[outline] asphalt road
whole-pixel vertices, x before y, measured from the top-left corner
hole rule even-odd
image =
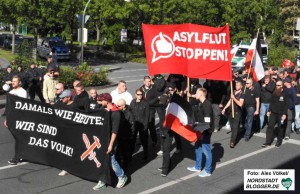
[[[15,166],[8,165],[7,162],[14,154],[14,141],[9,131],[0,124],[0,193],[7,194],[28,193],[37,194],[41,193],[46,194],[67,194],[71,193],[75,194],[88,193],[124,193],[128,194],[141,193],[159,193],[166,194],[178,193],[182,194],[189,193],[209,194],[222,193],[260,193],[256,192],[243,191],[244,177],[244,169],[295,169],[295,192],[290,191],[287,193],[300,193],[300,135],[291,134],[291,139],[287,141],[279,148],[275,148],[274,145],[268,148],[259,147],[264,143],[265,137],[265,129],[255,135],[247,143],[242,138],[234,149],[230,149],[228,145],[230,138],[229,130],[224,129],[212,135],[213,171],[212,176],[204,178],[197,177],[197,173],[192,173],[186,170],[186,167],[193,165],[195,158],[193,146],[189,143],[183,140],[183,149],[181,153],[175,154],[173,148],[172,155],[172,169],[167,177],[161,177],[158,169],[162,163],[162,157],[156,155],[158,147],[150,149],[150,159],[147,163],[141,162],[142,154],[140,150],[133,156],[133,161],[127,174],[129,177],[129,182],[124,188],[118,189],[109,186],[99,191],[93,191],[94,182],[90,182],[71,175],[63,177],[58,176],[60,170],[52,167],[30,163],[25,163]],[[112,64],[123,68],[109,73],[110,80],[117,82],[122,79],[127,81],[128,91],[134,94],[135,89],[142,84],[143,77],[147,74],[147,70],[146,65],[128,63],[124,64]],[[108,88],[97,92],[109,92],[116,88]],[[0,121],[2,124],[5,118],[1,117]],[[288,191],[279,191],[275,193],[285,193]],[[0,115],[4,110],[0,108]]]

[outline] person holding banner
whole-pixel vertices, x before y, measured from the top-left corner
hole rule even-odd
[[[117,149],[117,145],[116,141],[117,139],[117,135],[119,131],[120,126],[121,114],[119,109],[116,105],[112,103],[112,96],[108,93],[101,93],[98,98],[101,103],[102,103],[102,107],[109,111],[111,111],[111,137],[108,148],[107,153],[108,154],[110,154],[112,167],[115,173],[118,178],[117,188],[122,188],[126,184],[127,180],[128,179],[123,170],[120,166],[118,162],[115,157],[115,154]],[[98,190],[101,188],[105,187],[106,183],[105,183],[100,180],[99,181],[97,185],[93,187],[93,190]]]
[[[211,140],[213,121],[213,110],[212,105],[210,101],[206,99],[207,91],[205,88],[199,88],[194,96],[193,94],[192,97],[196,97],[200,102],[199,107],[199,122],[202,123],[207,123],[211,126],[210,127],[209,129],[205,130],[195,143],[195,148],[196,160],[195,165],[191,167],[187,167],[187,170],[194,172],[198,172],[201,171],[199,175],[197,176],[202,177],[204,177],[211,176],[212,166],[212,155],[211,148],[210,144]],[[201,172],[202,164],[202,154],[203,152],[206,157],[205,167]]]
[[[21,86],[21,78],[19,76],[15,75],[16,76],[13,76],[11,83],[13,88],[9,93],[13,95],[15,95],[19,97],[26,98],[28,97],[26,90],[24,90]],[[12,165],[16,165],[22,161],[23,160],[18,157],[19,156],[15,156],[10,160],[7,162]],[[4,125],[7,129],[7,120],[4,121]],[[15,142],[15,150],[17,149],[17,145]]]
[[[231,100],[229,100],[222,111],[223,116],[228,108],[229,112],[229,119],[231,131],[231,139],[229,144],[230,148],[234,148],[236,143],[238,133],[239,129],[240,120],[242,115],[242,109],[244,101],[244,93],[242,92],[242,88],[243,86],[241,82],[242,81],[236,81],[235,84],[235,89],[234,94],[231,94]],[[233,111],[234,109],[234,114],[232,114],[232,109]],[[232,108],[232,101],[234,107]]]

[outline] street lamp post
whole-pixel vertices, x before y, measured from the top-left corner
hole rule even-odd
[[[83,45],[83,31],[85,20],[85,15],[87,7],[91,0],[88,0],[87,4],[85,6],[83,13],[82,20],[81,35],[81,65],[83,62],[83,54],[84,50]]]

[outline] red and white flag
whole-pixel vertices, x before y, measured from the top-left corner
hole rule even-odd
[[[254,38],[247,53],[246,57],[246,61],[245,63],[247,71],[249,72],[249,67],[250,69],[250,73],[252,73],[254,81],[258,81],[262,79],[265,75],[264,74],[264,69],[262,59],[260,38]]]
[[[166,114],[165,119],[164,126],[172,130],[189,141],[192,142],[196,142],[199,137],[201,136],[201,132],[198,132],[194,131],[192,126],[194,123],[193,113],[191,105],[185,100],[183,98],[176,94],[175,93],[172,97],[166,110]]]
[[[229,26],[227,25],[218,28],[214,27],[200,25],[190,24],[153,25],[144,24],[142,25],[145,48],[149,73],[151,75],[167,73],[170,74],[181,74],[191,78],[199,78],[216,80],[231,81],[232,79],[230,48]]]

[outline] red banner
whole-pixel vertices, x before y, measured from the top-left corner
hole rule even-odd
[[[229,29],[228,25],[218,28],[206,26],[191,24],[161,25],[151,25],[143,24],[142,26],[149,72],[150,75],[166,73],[178,74],[182,74],[191,78],[202,78],[216,80],[232,81],[230,53],[230,44]]]

